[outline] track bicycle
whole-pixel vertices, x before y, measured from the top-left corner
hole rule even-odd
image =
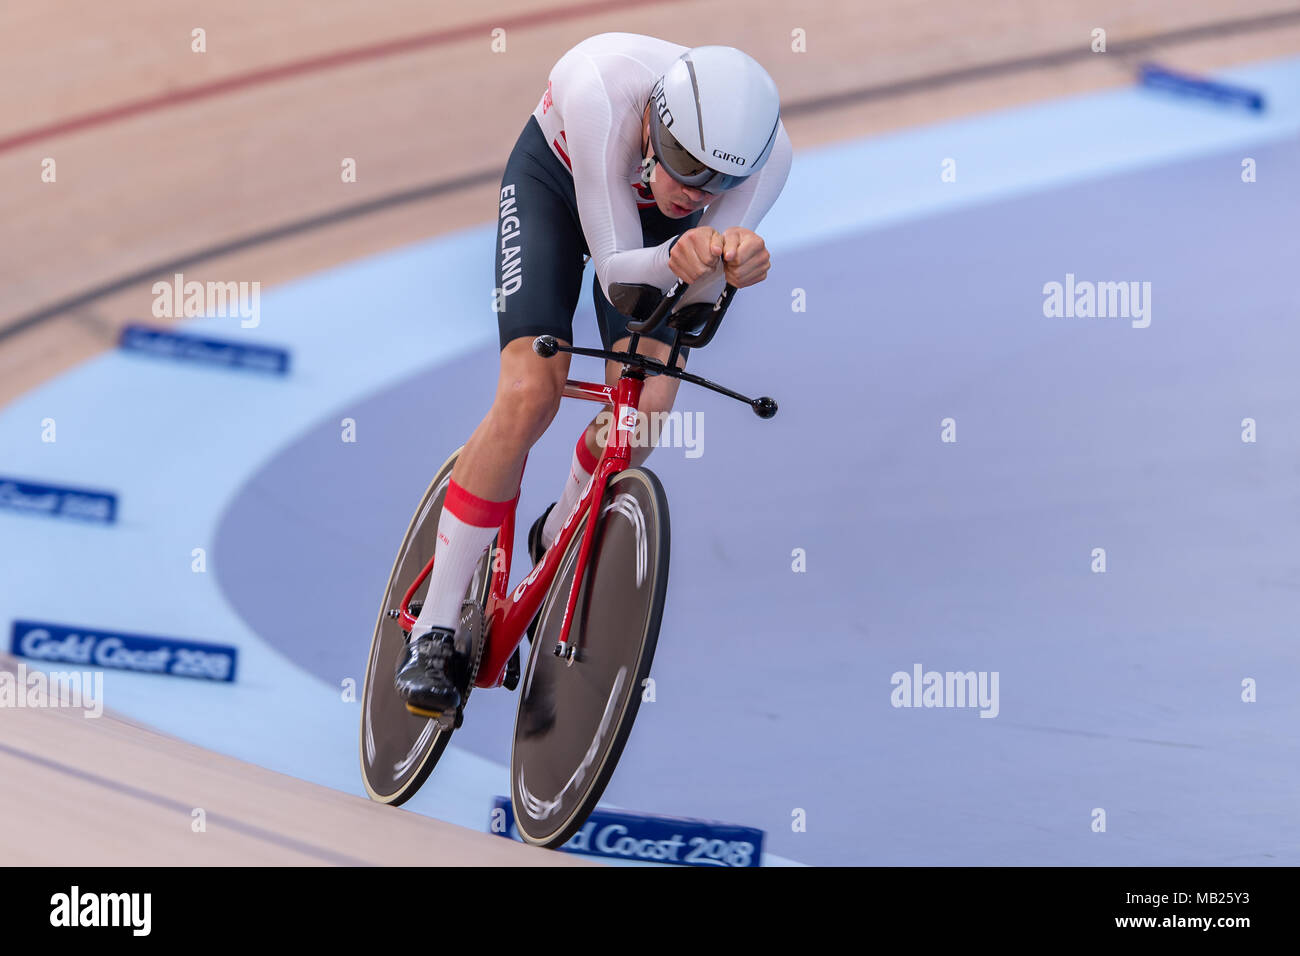
[[[777,404],[769,397],[752,399],[675,367],[681,347],[701,348],[712,340],[737,290],[728,284],[717,300],[673,309],[689,286],[680,280],[665,294],[651,285],[614,284],[610,301],[626,316],[632,337],[625,353],[569,346],[543,334],[532,343],[542,358],[565,352],[624,364],[615,386],[567,380],[563,396],[603,403],[613,408],[613,426],[594,475],[551,546],[514,590],[508,589],[515,516],[512,508],[476,570],[461,607],[454,661],[463,704],[456,712],[433,717],[412,713],[396,692],[393,679],[396,663],[423,604],[423,589],[433,565],[438,520],[459,449],[439,469],[415,511],[389,577],[371,643],[362,698],[360,752],[363,781],[372,800],[397,806],[409,799],[429,776],[462,720],[470,689],[521,686],[511,758],[511,794],[517,830],[525,843],[557,848],[578,831],[604,792],[631,731],[654,656],[667,588],[670,543],[667,497],[655,473],[628,464],[645,377],[666,374],[745,402],[765,420],[776,414]],[[667,362],[636,353],[639,338],[666,323],[675,333]],[[521,674],[519,649],[527,631],[533,646]]]

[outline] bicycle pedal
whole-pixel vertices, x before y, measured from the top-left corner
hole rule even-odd
[[[503,685],[507,690],[511,691],[515,690],[518,685],[520,677],[520,655],[519,650],[517,647],[508,662],[503,680]]]

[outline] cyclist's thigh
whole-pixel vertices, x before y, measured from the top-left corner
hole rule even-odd
[[[572,177],[550,150],[534,117],[530,117],[509,158],[500,190],[493,307],[497,311],[501,349],[517,339],[549,334],[567,343],[572,343],[572,320],[580,292],[586,247],[580,225]]]

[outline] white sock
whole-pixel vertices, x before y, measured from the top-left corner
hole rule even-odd
[[[514,503],[514,499],[508,502],[487,502],[468,493],[453,481],[449,487],[439,519],[434,564],[430,574],[425,600],[411,635],[419,636],[431,628],[440,627],[456,630],[460,619],[460,608],[477,566],[490,545],[504,515]]]
[[[570,475],[566,481],[560,498],[548,516],[542,530],[542,542],[547,548],[554,542],[564,521],[583,493],[595,470],[597,459],[593,458],[586,447],[585,429],[575,448]]]

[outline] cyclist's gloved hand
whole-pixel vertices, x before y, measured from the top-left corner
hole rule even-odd
[[[692,284],[713,272],[724,251],[724,238],[710,226],[700,226],[686,231],[672,244],[669,260],[670,269],[679,279]]]
[[[724,268],[727,282],[738,289],[753,285],[764,280],[770,268],[770,257],[762,237],[750,230],[742,227],[730,227],[722,236]]]

